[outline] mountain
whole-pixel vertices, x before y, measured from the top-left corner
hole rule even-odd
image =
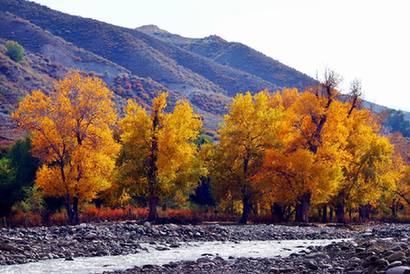
[[[30,2],[19,0],[3,0],[0,10],[8,11],[31,22],[52,33],[84,49],[92,52],[114,62],[128,69],[132,72],[143,77],[149,77],[158,82],[163,83],[172,88],[178,89],[189,93],[194,89],[209,91],[214,91],[231,95],[241,89],[258,90],[265,88],[276,89],[277,85],[245,72],[218,63],[199,55],[164,42],[151,36],[139,31],[116,26],[90,19],[67,15]]]
[[[135,29],[126,28],[83,17],[69,15],[32,2],[21,0],[0,0],[0,69],[0,143],[8,144],[21,135],[10,118],[10,114],[17,106],[19,99],[34,89],[41,89],[47,92],[51,90],[53,80],[63,78],[68,71],[75,69],[90,75],[96,75],[102,78],[115,93],[115,98],[120,114],[126,99],[131,98],[146,106],[159,91],[169,90],[170,98],[170,107],[179,99],[188,99],[192,104],[196,112],[202,115],[206,130],[211,134],[217,127],[232,97],[238,92],[248,91],[255,92],[265,89],[273,91],[285,87],[297,87],[301,89],[317,83],[314,79],[267,56],[243,44],[229,42],[215,35],[203,38],[189,38],[167,32],[154,25],[143,26]],[[17,64],[5,54],[4,43],[8,40],[14,40],[23,46],[26,52],[25,59]]]
[[[309,85],[313,85],[317,82],[306,75],[275,60],[243,44],[234,42],[228,42],[219,36],[213,35],[201,39],[187,38],[174,34],[172,34],[153,25],[146,25],[136,29],[166,42],[170,43],[197,54],[212,60],[222,65],[228,66],[257,76],[264,80],[275,84],[281,87],[295,87],[302,89]]]

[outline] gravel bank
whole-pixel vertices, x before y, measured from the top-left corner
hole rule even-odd
[[[369,230],[362,231],[356,234],[352,241],[336,243],[323,247],[312,247],[307,252],[299,254],[294,254],[285,258],[275,258],[271,259],[263,258],[233,258],[226,260],[220,257],[207,255],[195,261],[175,262],[161,266],[153,265],[146,265],[142,267],[137,267],[124,271],[112,272],[118,274],[145,273],[346,273],[350,274],[371,273],[404,274],[410,274],[410,225],[381,225]]]
[[[305,239],[325,239],[348,238],[354,236],[355,232],[344,229],[329,227],[305,226],[307,227],[270,225],[249,225],[245,226],[237,225],[222,226],[218,225],[175,225],[171,224],[161,225],[152,225],[147,222],[143,225],[133,222],[122,222],[107,224],[83,224],[76,226],[46,227],[30,228],[0,229],[0,265],[24,263],[47,259],[65,258],[69,259],[81,256],[92,256],[121,255],[139,252],[142,248],[139,243],[157,243],[159,249],[177,247],[179,242],[196,241],[223,241],[264,240]]]
[[[135,222],[122,222],[106,224],[83,224],[78,226],[0,229],[0,264],[17,264],[53,258],[63,258],[70,260],[80,256],[99,256],[138,253],[143,249],[141,243],[155,244],[157,250],[166,250],[178,247],[180,242],[205,241],[283,240],[302,239],[329,239],[352,238],[351,242],[335,243],[325,247],[312,247],[306,252],[283,258],[235,258],[223,259],[215,254],[206,254],[196,261],[178,261],[164,265],[146,265],[127,270],[112,272],[117,274],[138,273],[348,273],[352,274],[365,273],[378,273],[397,274],[410,273],[410,225],[393,225],[389,224],[372,226],[370,229],[364,226],[343,227],[321,226],[244,225],[174,225],[170,224],[164,225],[139,224]]]

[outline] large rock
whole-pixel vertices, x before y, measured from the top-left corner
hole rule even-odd
[[[317,263],[313,260],[308,260],[303,263],[307,266],[305,267],[307,267],[312,270],[317,270],[318,268]]]
[[[84,236],[84,239],[91,240],[93,240],[97,238],[97,235],[94,233],[91,232],[87,234]]]
[[[7,243],[0,243],[0,250],[8,251],[11,252],[15,252],[19,251],[19,249]]]
[[[405,253],[400,251],[396,252],[387,257],[387,260],[390,262],[398,261],[402,260],[405,256]]]
[[[386,274],[410,274],[410,267],[404,266],[396,266],[398,267],[394,267],[387,270]]]

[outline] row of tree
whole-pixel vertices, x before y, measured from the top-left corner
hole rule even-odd
[[[380,116],[360,107],[360,84],[354,81],[349,96],[339,94],[336,89],[339,79],[335,73],[327,72],[323,83],[300,93],[297,89],[285,89],[272,94],[266,91],[255,94],[238,94],[233,101],[218,132],[218,141],[210,142],[200,136],[202,121],[187,101],[177,101],[172,111],[166,112],[167,93],[161,93],[153,100],[150,112],[132,100],[128,101],[123,118],[118,119],[113,101],[113,94],[100,79],[72,72],[63,80],[56,82],[54,91],[47,95],[38,89],[23,99],[13,117],[24,130],[30,132],[33,156],[40,159],[41,165],[36,174],[35,184],[47,196],[64,198],[66,211],[71,223],[79,223],[79,210],[82,204],[100,198],[109,206],[121,206],[139,197],[148,204],[150,221],[158,218],[157,206],[170,199],[177,204],[184,204],[198,185],[197,194],[209,186],[220,209],[230,211],[242,211],[241,222],[246,223],[252,213],[271,211],[278,220],[284,221],[295,215],[295,221],[307,222],[312,206],[320,206],[324,221],[335,208],[338,221],[343,222],[347,211],[360,210],[361,217],[367,215],[371,207],[387,205],[396,213],[400,205],[409,201],[410,183],[408,141],[399,135],[386,136],[381,134]]]

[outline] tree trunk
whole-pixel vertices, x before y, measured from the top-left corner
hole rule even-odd
[[[343,203],[338,203],[336,206],[336,213],[337,223],[343,223],[347,222],[345,220],[345,207]]]
[[[361,223],[364,222],[364,217],[363,206],[360,206],[359,209],[359,220]]]
[[[68,186],[66,182],[66,178],[64,170],[64,163],[62,159],[60,159],[59,165],[61,178],[65,187],[65,202],[66,212],[69,224],[74,224],[73,213],[71,206],[71,199],[70,192]]]
[[[299,197],[297,206],[296,207],[296,214],[295,221],[298,222],[308,222],[309,220],[309,215],[308,217],[310,207],[311,193],[307,192],[305,193]]]
[[[398,202],[397,204],[394,200],[391,207],[391,217],[392,219],[396,219],[397,218],[398,204]]]
[[[279,223],[283,222],[285,218],[284,217],[284,207],[281,205],[277,203],[273,203],[271,206],[271,211],[272,221],[275,222],[279,222]]]
[[[368,203],[367,205],[361,206],[359,208],[359,214],[360,222],[366,222],[370,217],[370,213],[371,207]]]
[[[288,222],[289,220],[292,216],[293,215],[292,206],[286,205],[282,205],[283,209],[283,220],[284,222]]]
[[[242,200],[243,209],[242,214],[240,221],[241,224],[246,224],[248,221],[250,210],[251,208],[250,201],[249,197],[248,197],[245,195]]]
[[[76,195],[73,199],[72,217],[73,221],[72,219],[74,226],[75,225],[80,223],[79,216],[78,207],[79,199]]]
[[[69,194],[66,194],[65,200],[65,204],[67,216],[69,224],[73,224],[74,222],[73,217],[73,213],[72,211],[70,198]]]
[[[249,156],[246,152],[246,156],[243,159],[243,176],[242,197],[242,206],[243,204],[242,215],[240,221],[241,224],[245,224],[248,222],[249,214],[251,209],[250,198],[250,188],[248,180],[248,170],[249,160]]]
[[[228,211],[230,214],[234,214],[234,202],[232,197],[231,197],[229,202]]]
[[[148,159],[148,172],[149,202],[149,206],[148,221],[155,221],[158,217],[157,210],[158,198],[156,194],[157,182],[157,174],[158,166],[157,168],[158,150],[158,144],[157,129],[159,126],[159,114],[157,110],[154,114],[153,121],[152,120],[153,133],[151,142],[150,155]]]
[[[330,207],[329,212],[329,222],[332,223],[333,221],[334,210],[333,207]]]
[[[328,219],[327,221],[327,205],[324,205],[322,211],[322,223],[327,223]]]
[[[149,198],[149,206],[148,221],[153,221],[157,220],[158,216],[157,209],[158,202],[158,198],[154,195],[151,195]]]
[[[251,205],[252,213],[253,211],[254,216],[259,216],[259,204],[257,203],[253,203],[255,204]]]

